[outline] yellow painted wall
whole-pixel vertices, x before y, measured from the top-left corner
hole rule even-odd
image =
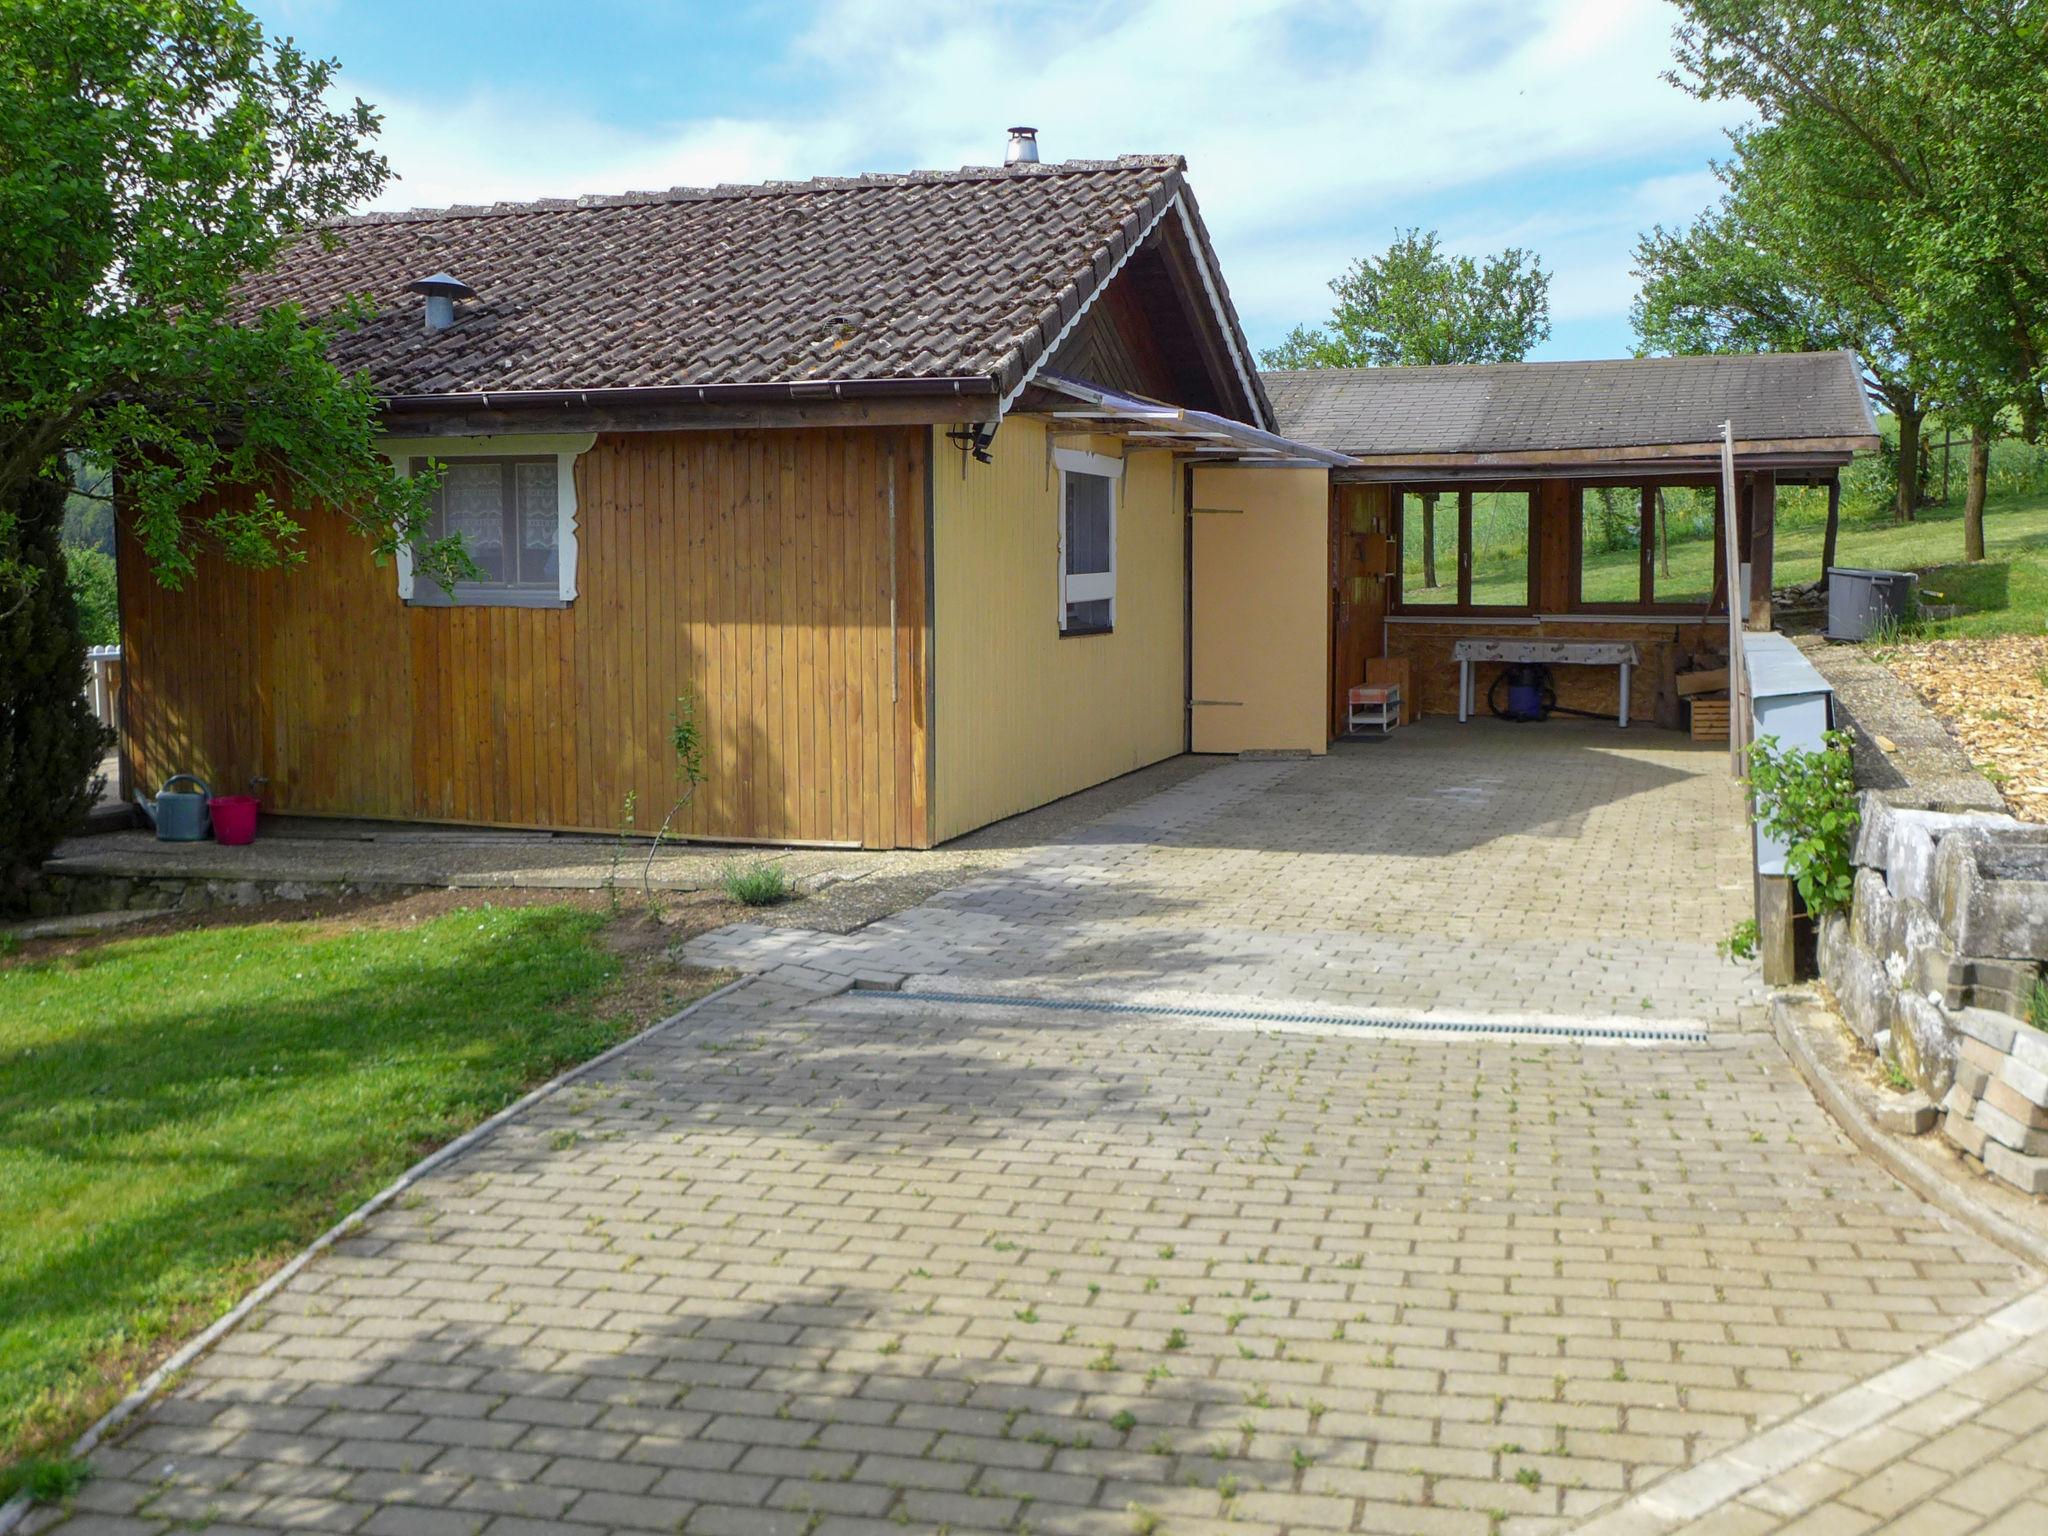
[[[942,840],[1179,753],[1183,744],[1183,536],[1179,472],[1167,451],[1134,452],[1127,457],[1117,512],[1115,632],[1063,638],[1057,630],[1059,482],[1045,421],[1015,415],[1002,422],[988,466],[968,458],[936,428],[932,445],[934,605],[934,809],[936,837]],[[1061,435],[1059,446],[1116,456],[1116,441]]]
[[[1323,469],[1215,468],[1194,470],[1193,693],[1193,750],[1229,754],[1251,750],[1303,750],[1320,754],[1327,749],[1328,652],[1329,480]]]

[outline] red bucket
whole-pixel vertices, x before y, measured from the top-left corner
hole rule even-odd
[[[224,845],[247,845],[255,839],[260,803],[259,797],[246,795],[212,797],[209,802],[213,832],[217,842]]]

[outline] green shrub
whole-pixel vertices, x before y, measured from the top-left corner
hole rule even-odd
[[[93,646],[118,644],[120,640],[114,557],[95,549],[68,545],[64,550],[68,582],[77,612],[79,628],[85,644]]]
[[[777,905],[792,899],[795,894],[794,884],[783,868],[764,859],[755,859],[745,863],[735,862],[724,867],[720,877],[723,888],[729,898],[744,905],[758,907]]]
[[[2037,980],[2033,986],[2029,1009],[2029,1022],[2036,1028],[2048,1031],[2048,981]]]
[[[1765,736],[1751,745],[1747,755],[1754,821],[1787,845],[1786,867],[1807,911],[1817,916],[1849,906],[1854,876],[1850,856],[1860,819],[1848,732],[1829,731],[1822,751],[1780,747],[1776,737]]]

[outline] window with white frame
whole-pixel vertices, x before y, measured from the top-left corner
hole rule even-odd
[[[381,448],[402,475],[419,474],[431,463],[441,466],[425,535],[429,539],[460,538],[477,572],[448,591],[432,580],[415,580],[411,548],[400,548],[398,560],[398,595],[407,602],[432,606],[565,606],[576,597],[577,525],[574,461],[594,443],[594,434],[519,435],[481,438],[388,440]]]
[[[1055,460],[1060,476],[1059,558],[1059,629],[1065,635],[1099,634],[1113,631],[1115,610],[1116,501],[1123,467],[1119,459],[1071,450],[1055,450]]]

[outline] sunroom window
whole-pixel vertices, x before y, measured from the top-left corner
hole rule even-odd
[[[1532,602],[1532,495],[1526,487],[1474,490],[1429,487],[1403,490],[1399,497],[1400,580],[1397,606],[1406,611],[1501,609],[1526,612]]]

